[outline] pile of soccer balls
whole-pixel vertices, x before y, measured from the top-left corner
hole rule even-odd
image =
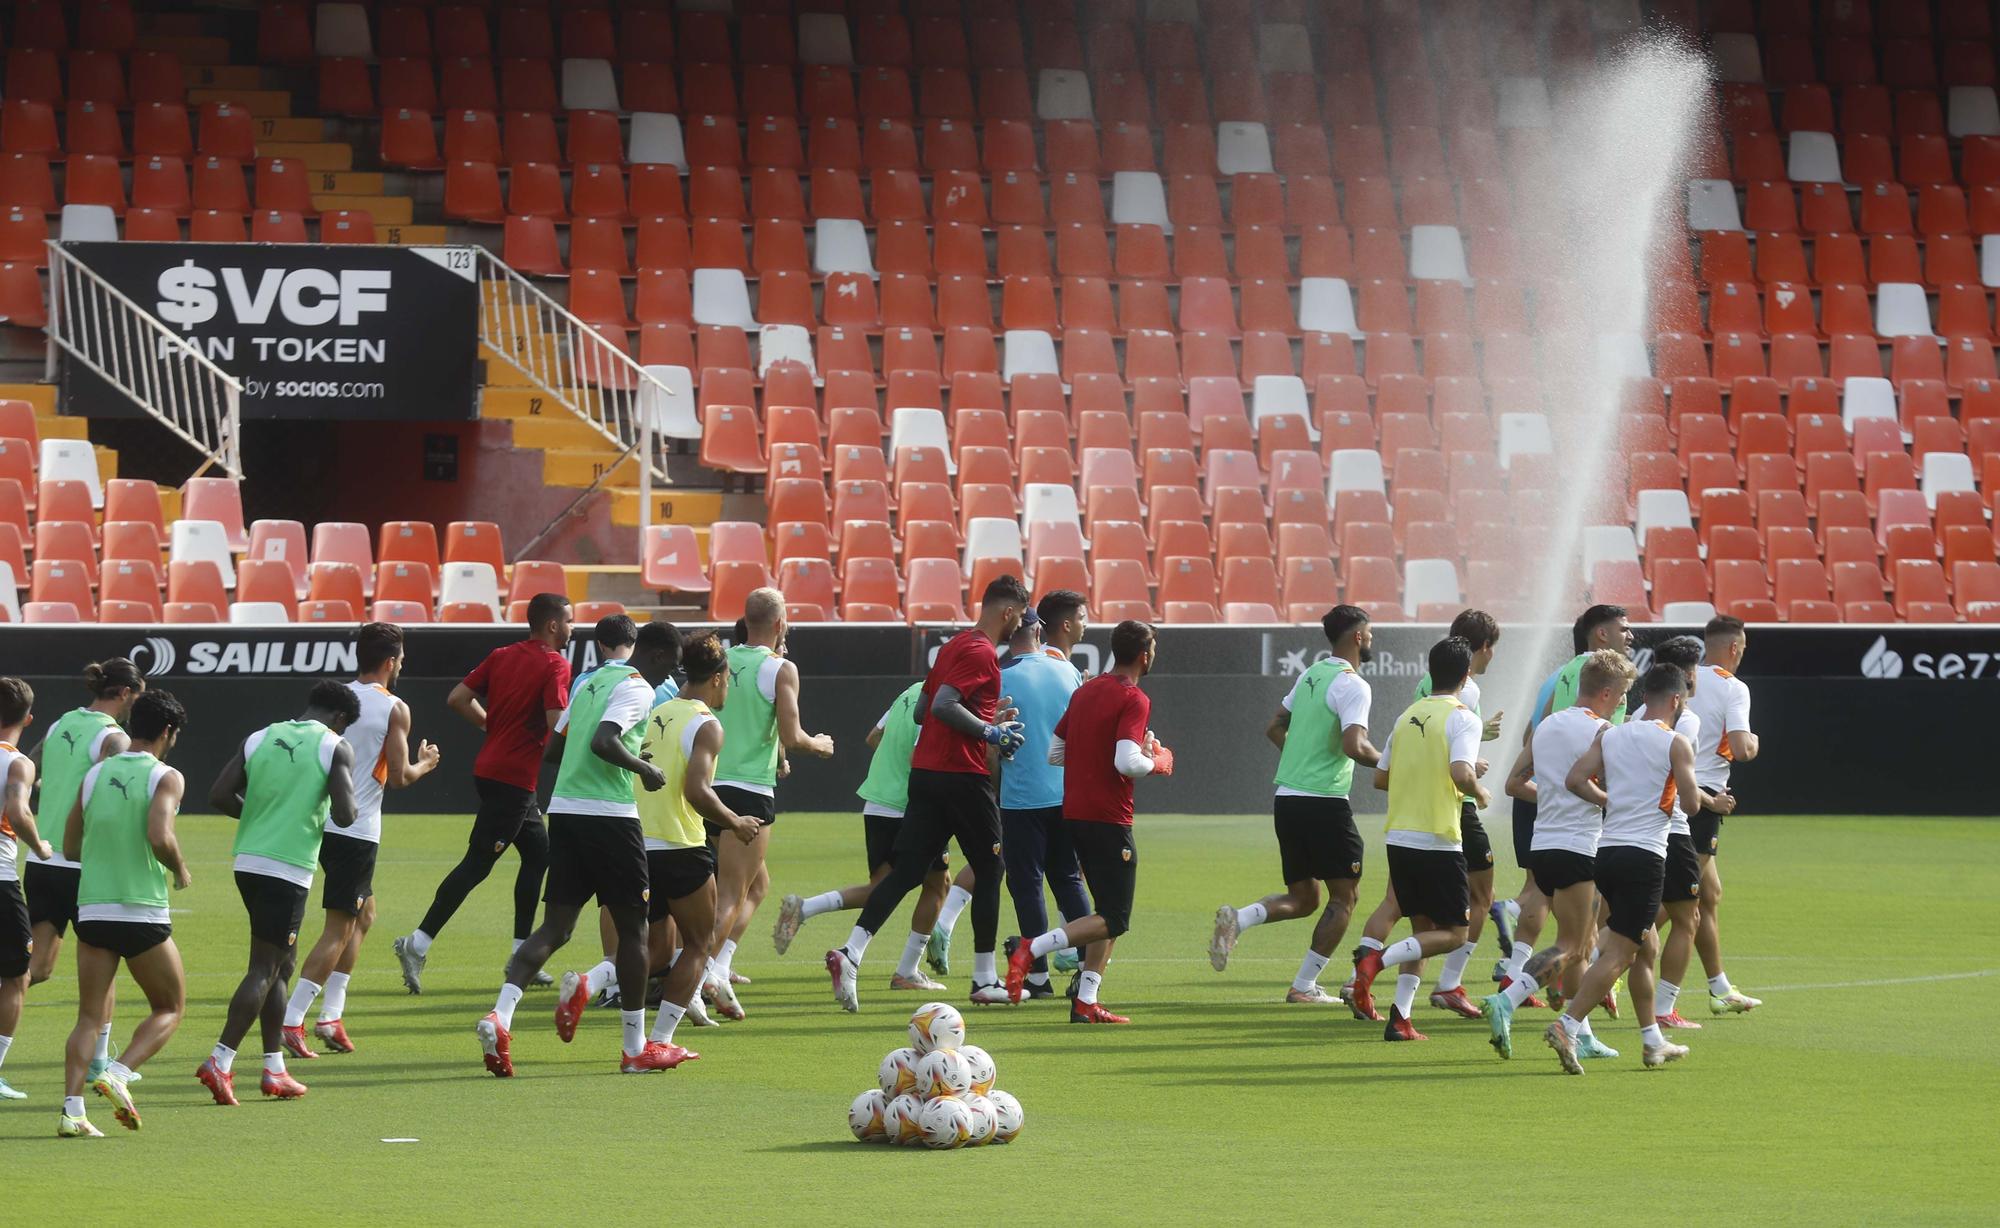
[[[908,1026],[910,1045],[892,1050],[878,1066],[879,1087],[866,1090],[852,1102],[848,1123],[857,1140],[944,1149],[1010,1142],[1023,1127],[1023,1109],[1011,1094],[995,1089],[996,1063],[983,1049],[965,1044],[965,1024],[960,1012],[948,1004],[932,1002],[917,1009]]]

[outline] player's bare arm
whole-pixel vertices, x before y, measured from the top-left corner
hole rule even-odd
[[[628,750],[622,741],[624,732],[614,721],[604,721],[598,725],[590,744],[592,753],[602,760],[636,775],[647,792],[657,791],[665,785],[665,775],[656,765]]]
[[[1760,745],[1758,735],[1748,730],[1730,730],[1725,735],[1730,749],[1732,762],[1743,763],[1755,759],[1759,753]]]
[[[487,727],[487,715],[481,695],[462,683],[456,684],[446,699],[447,707],[483,733]],[[549,728],[554,729],[554,721],[550,720]]]
[[[242,747],[239,745],[229,761],[225,765],[211,786],[209,793],[209,802],[213,808],[233,819],[241,819],[244,792],[247,787],[247,774]]]
[[[1608,796],[1598,781],[1602,779],[1604,768],[1602,745],[1604,731],[1600,730],[1589,748],[1574,763],[1565,780],[1565,786],[1573,793],[1595,807],[1602,808],[1608,803]]]
[[[788,660],[780,664],[775,686],[774,708],[780,742],[786,750],[798,750],[824,759],[834,754],[834,742],[829,734],[807,734],[802,727],[799,709],[799,677],[797,666]]]
[[[1285,743],[1290,721],[1290,712],[1281,707],[1266,727],[1265,736],[1274,746],[1282,751]]]
[[[340,828],[350,827],[358,816],[353,783],[353,747],[343,739],[336,743],[327,778],[327,785],[330,807],[329,822]]]
[[[1367,727],[1362,724],[1353,724],[1342,729],[1338,735],[1338,750],[1358,765],[1370,768],[1379,762],[1380,752],[1369,740]]]
[[[1450,765],[1450,772],[1454,785],[1462,795],[1474,798],[1478,807],[1482,809],[1491,804],[1491,793],[1478,779],[1483,773],[1480,765],[1455,759]]]
[[[73,861],[80,860],[83,829],[83,806],[81,789],[79,795],[72,804],[70,812],[65,821],[62,848],[62,854],[65,859]]]
[[[716,759],[723,744],[723,732],[718,721],[706,721],[696,734],[684,774],[682,790],[683,797],[703,818],[726,828],[747,845],[754,842],[761,828],[755,818],[736,814],[716,795],[712,784]]]
[[[1670,749],[1670,762],[1677,791],[1682,796],[1689,799],[1694,807],[1725,816],[1734,812],[1736,799],[1725,790],[1712,794],[1700,788],[1694,773],[1695,753],[1692,743],[1684,736],[1676,734]]]
[[[52,857],[53,849],[42,837],[35,823],[30,803],[30,798],[36,771],[35,766],[23,756],[17,756],[12,762],[5,785],[4,806],[7,822],[19,840],[35,850],[39,857],[46,860]]]
[[[1533,762],[1531,746],[1524,745],[1504,785],[1504,792],[1509,797],[1533,803],[1537,800],[1537,788],[1533,778]]]
[[[415,759],[410,754],[409,737],[412,720],[409,706],[399,699],[391,709],[385,746],[388,772],[386,784],[390,789],[407,787],[436,769],[441,757],[438,747],[420,739]]]
[[[156,859],[173,873],[175,889],[182,890],[191,885],[191,875],[177,841],[175,821],[185,788],[185,782],[179,770],[170,769],[163,774],[153,795],[148,812],[148,840]]]

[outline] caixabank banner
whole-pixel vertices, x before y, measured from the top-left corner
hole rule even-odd
[[[66,251],[244,385],[240,414],[246,419],[453,420],[474,417],[478,382],[478,285],[472,248],[275,244],[105,243],[65,243]],[[64,411],[92,417],[138,413],[122,393],[80,363],[64,359],[62,377]]]

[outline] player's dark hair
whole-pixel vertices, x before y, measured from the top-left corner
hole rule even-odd
[[[375,671],[402,654],[404,647],[404,631],[399,625],[387,622],[371,622],[361,626],[356,633],[356,652],[357,672],[365,674]]]
[[[1693,636],[1676,636],[1654,646],[1653,661],[1674,666],[1689,673],[1699,665],[1705,652],[1703,641]]]
[[[1149,624],[1138,620],[1124,620],[1114,628],[1111,637],[1111,646],[1114,663],[1118,665],[1127,665],[1137,662],[1153,647],[1156,638],[1154,630]]]
[[[156,741],[170,729],[177,730],[185,727],[187,715],[183,706],[170,691],[155,690],[145,692],[136,699],[126,725],[129,736],[135,740]]]
[[[1732,637],[1744,634],[1746,625],[1742,619],[1727,615],[1717,615],[1709,620],[1704,629],[1704,639],[1714,639],[1722,637]]]
[[[1019,577],[1009,574],[1004,574],[992,580],[987,586],[982,596],[982,607],[996,603],[1012,603],[1027,606],[1029,602],[1029,593],[1024,583]]]
[[[730,632],[730,643],[739,645],[747,643],[749,635],[747,621],[743,618],[738,618],[732,625]]]
[[[691,686],[702,685],[726,667],[726,657],[720,638],[713,632],[707,632],[681,643],[680,666]]]
[[[539,631],[557,619],[570,605],[569,599],[564,594],[544,592],[537,594],[529,601],[526,616],[529,629]]]
[[[1641,681],[1640,693],[1648,699],[1687,694],[1687,677],[1685,671],[1674,665],[1662,662],[1649,668]]]
[[[1440,640],[1429,649],[1428,666],[1434,693],[1447,693],[1457,690],[1469,675],[1473,649],[1465,638],[1453,635]]]
[[[1590,637],[1601,625],[1628,617],[1626,608],[1618,605],[1598,604],[1589,607],[1578,617],[1573,628],[1575,651],[1580,654],[1589,651]]]
[[[0,726],[12,726],[25,720],[32,711],[34,696],[32,688],[24,679],[10,676],[0,678]]]
[[[664,655],[669,672],[679,667],[685,646],[683,634],[673,623],[655,620],[635,629],[634,636],[635,652],[659,653]],[[631,625],[629,618],[625,621]]]
[[[319,710],[342,716],[351,724],[359,719],[361,714],[359,697],[350,687],[338,681],[327,679],[315,683],[308,697],[308,710]]]
[[[1085,608],[1086,600],[1082,595],[1072,590],[1058,589],[1045,594],[1035,608],[1038,616],[1044,624],[1053,624],[1067,619]]]
[[[637,625],[629,615],[618,613],[600,618],[595,625],[594,640],[600,652],[635,644],[637,636]]]
[[[146,679],[132,660],[122,657],[114,657],[98,663],[87,664],[82,672],[87,689],[93,697],[103,699],[127,688],[144,691]]]
[[[1322,619],[1323,632],[1330,645],[1337,646],[1340,640],[1357,628],[1371,622],[1369,614],[1359,606],[1348,604],[1341,604],[1333,607]]]
[[[1466,640],[1474,652],[1481,651],[1495,643],[1501,635],[1498,621],[1489,613],[1479,609],[1468,609],[1459,613],[1452,622],[1449,631],[1450,636]]]

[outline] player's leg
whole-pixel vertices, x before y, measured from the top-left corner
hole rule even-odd
[[[1061,823],[1060,810],[1055,808],[1002,808],[1001,815],[1005,887],[1012,901],[1017,924],[1016,932],[1022,934],[1040,934],[1048,929],[1048,917],[1044,894],[1045,874],[1043,859],[1047,848],[1046,828],[1050,822]],[[1047,988],[1049,978],[1047,961],[1046,957],[1035,960],[1028,984],[1041,988]]]
[[[32,951],[32,927],[25,898],[17,881],[0,882],[0,1072],[4,1072],[4,1063],[19,1024],[29,980]],[[24,1098],[0,1078],[0,1099]]]
[[[618,939],[615,958],[620,984],[621,1051],[628,1059],[643,1053],[646,1045],[645,1018],[646,986],[649,970],[647,907],[642,895],[640,900],[624,902],[611,908]]]
[[[477,776],[473,780],[479,802],[463,856],[440,883],[419,925],[412,933],[397,937],[392,944],[406,988],[412,993],[421,993],[421,977],[430,946],[473,890],[488,877],[500,858],[521,833],[526,815],[533,810],[533,792]],[[526,932],[519,928],[519,875],[516,888],[516,938]],[[539,855],[546,860],[545,830]],[[531,854],[522,854],[523,875]],[[528,908],[532,925],[532,893]]]
[[[1050,891],[1055,898],[1059,914],[1067,921],[1090,915],[1095,910],[1086,887],[1067,825],[1059,806],[1050,808],[1044,827],[1045,837],[1043,865]],[[1075,970],[1079,965],[1075,948],[1063,948],[1052,957],[1051,967],[1056,971]]]
[[[1711,853],[1700,857],[1701,865],[1700,913],[1694,942],[1707,978],[1711,1010],[1713,1014],[1745,1013],[1762,1004],[1760,1000],[1741,993],[1732,986],[1725,971],[1719,936],[1719,907],[1723,897],[1723,886],[1718,857]]]
[[[1676,1008],[1693,951],[1699,921],[1702,869],[1691,834],[1670,834],[1663,883],[1663,905],[1655,924],[1664,932],[1660,947],[1654,1014],[1662,1027],[1698,1029],[1700,1025],[1681,1016]]]
[[[112,1075],[124,1078],[162,1050],[178,1029],[185,1015],[186,979],[180,954],[172,938],[168,938],[126,959],[124,965],[147,998],[148,1014],[138,1025],[111,1069]]]
[[[674,1064],[700,1056],[674,1043],[675,1030],[697,996],[708,958],[708,936],[714,932],[716,899],[712,855],[702,850],[678,850],[672,857],[695,870],[679,881],[670,882],[662,876],[657,889],[682,893],[669,896],[668,907],[672,922],[686,938],[686,944],[665,978],[662,996],[648,1041],[668,1048],[663,1056]],[[707,870],[697,885],[689,886],[704,864]]]
[[[721,949],[731,938],[738,910],[745,902],[759,862],[757,850],[767,840],[767,831],[760,831],[755,842],[749,846],[726,834],[717,844],[717,926],[711,938],[712,951],[708,979],[711,986],[721,973],[719,962]]]
[[[774,948],[778,954],[786,953],[804,922],[814,917],[834,912],[857,910],[864,904],[868,895],[886,874],[900,818],[883,815],[863,814],[864,844],[869,874],[865,883],[806,896],[787,894],[782,899],[773,931]]]
[[[1283,921],[1311,915],[1321,906],[1311,846],[1315,833],[1327,820],[1314,806],[1323,799],[1281,796],[1273,798],[1273,826],[1280,853],[1281,876],[1286,891],[1265,896],[1241,907],[1223,905],[1217,908],[1208,953],[1213,970],[1225,971],[1229,957],[1243,930],[1268,922]]]
[[[909,804],[898,830],[891,867],[865,900],[859,917],[844,945],[827,952],[825,963],[831,979],[836,1002],[849,1011],[858,1010],[857,972],[871,939],[910,892],[918,887],[931,872],[931,867],[944,852],[952,836],[952,828],[946,816],[941,791],[945,784],[935,778],[950,775],[918,769],[911,772]]]
[[[298,983],[291,994],[284,1012],[282,1039],[286,1051],[296,1058],[309,1059],[319,1056],[311,1049],[304,1032],[305,1015],[319,996],[327,980],[354,937],[358,927],[359,901],[346,906],[332,906],[330,894],[321,935],[300,967]]]
[[[1070,1015],[1071,1023],[1124,1024],[1130,1019],[1110,1012],[1098,1002],[1102,979],[1116,941],[1128,931],[1136,893],[1137,855],[1132,826],[1097,824],[1103,831],[1072,835],[1089,843],[1093,848],[1089,865],[1092,894],[1098,905],[1103,938],[1071,936],[1083,946],[1084,958]]]
[[[50,978],[56,966],[59,953],[63,944],[63,935],[51,922],[40,922],[31,926],[32,942],[29,976],[29,984],[38,984]]]
[[[1491,909],[1494,886],[1493,855],[1490,842],[1474,808],[1468,802],[1461,819],[1461,830],[1467,867],[1469,921],[1464,943],[1446,955],[1430,999],[1432,1007],[1450,1011],[1464,1018],[1479,1018],[1483,1010],[1466,995],[1462,979],[1475,953]]]
[[[1325,879],[1326,903],[1315,922],[1307,951],[1287,994],[1286,1001],[1326,1004],[1340,1001],[1337,997],[1325,993],[1318,983],[1318,978],[1340,947],[1358,901],[1358,879],[1354,877],[1337,877]]]
[[[970,909],[974,942],[974,960],[970,999],[975,1004],[999,1004],[1010,1001],[997,962],[1003,878],[1002,854],[1004,846],[999,805],[987,778],[966,775],[954,785],[957,796],[952,812],[954,833],[973,879],[973,894]]]
[[[976,884],[973,869],[968,866],[959,871],[949,885],[927,949],[928,962],[933,972],[940,976],[949,975],[949,954],[952,937],[959,918],[972,901]]]
[[[749,984],[749,977],[734,972],[733,957],[741,940],[769,892],[770,880],[767,860],[770,829],[767,827],[757,843],[752,846],[758,856],[755,872],[749,883],[745,896],[739,903],[728,941],[720,955],[722,968],[734,984]]]
[[[1511,818],[1515,859],[1522,872],[1522,886],[1514,898],[1500,903],[1495,909],[1496,930],[1502,932],[1503,958],[1493,968],[1493,981],[1504,981],[1532,956],[1547,914],[1548,899],[1537,883],[1533,869],[1533,828],[1538,809],[1534,803],[1514,799]]]
[[[1639,944],[1626,935],[1614,932],[1606,935],[1598,956],[1580,976],[1576,993],[1571,996],[1562,1015],[1545,1030],[1545,1042],[1556,1051],[1566,1073],[1582,1074],[1580,1042],[1587,1033],[1587,1017],[1631,965],[1639,950]],[[1565,904],[1560,890],[1552,903],[1559,912]]]
[[[22,890],[26,897],[32,943],[28,983],[38,984],[54,975],[67,928],[76,920],[76,894],[81,871],[31,860],[22,869]]]
[[[534,808],[531,794],[528,811],[513,842],[519,859],[513,894],[513,946],[518,948],[535,928],[536,905],[542,893],[550,855],[550,835],[546,821]],[[531,983],[537,985],[551,984],[552,978],[544,971],[538,970]]]
[[[114,952],[79,941],[77,945],[78,1018],[65,1047],[65,1089],[58,1129],[58,1137],[97,1137],[102,1133],[87,1120],[84,1091],[97,1077],[89,1074],[98,1035],[110,1025],[111,991],[119,959]]]

